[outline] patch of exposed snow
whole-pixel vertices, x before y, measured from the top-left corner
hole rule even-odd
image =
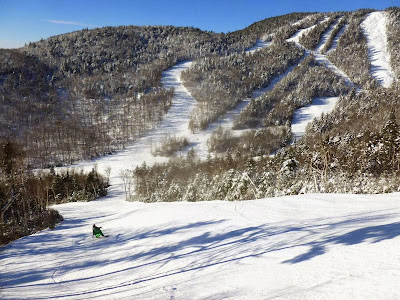
[[[256,41],[255,45],[254,45],[246,50],[245,52],[248,53],[253,53],[264,48],[269,46],[271,43],[271,41],[267,41],[261,40],[260,39]]]
[[[387,12],[377,11],[369,14],[361,24],[362,27],[366,36],[371,64],[371,73],[377,81],[381,83],[383,87],[387,88],[391,86],[396,77],[390,65],[390,54],[388,50],[386,29],[387,19]]]
[[[324,114],[328,113],[333,110],[336,104],[340,97],[321,97],[319,98],[315,98],[311,104],[296,110],[294,113],[291,128],[293,141],[295,141],[302,137],[305,133],[306,127],[314,118],[319,118],[324,112]]]

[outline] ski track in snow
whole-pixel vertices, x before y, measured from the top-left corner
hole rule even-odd
[[[5,299],[229,299],[370,299],[399,299],[400,291],[397,287],[400,276],[400,216],[399,193],[380,195],[355,195],[325,194],[303,195],[237,202],[215,201],[195,203],[157,203],[151,204],[108,201],[107,197],[88,203],[69,203],[55,206],[64,216],[66,220],[54,230],[46,230],[18,240],[0,251],[1,296]],[[91,223],[100,224],[109,237],[101,239],[91,238]]]
[[[395,79],[395,75],[391,68],[390,61],[390,54],[387,45],[387,37],[386,30],[387,16],[386,12],[377,11],[369,14],[361,24],[362,27],[366,36],[371,66],[371,73],[376,80],[381,83],[383,87],[387,88],[390,87]]]
[[[99,170],[104,171],[107,166],[111,167],[111,187],[108,196],[88,203],[68,203],[54,206],[66,219],[54,230],[45,230],[18,240],[0,249],[0,297],[6,299],[247,299],[400,299],[400,291],[397,287],[400,277],[400,194],[367,195],[315,194],[236,202],[216,201],[193,203],[158,203],[150,204],[126,202],[118,172],[143,163],[151,164],[166,159],[150,155],[151,145],[163,139],[166,133],[192,137],[187,128],[190,113],[197,103],[179,80],[180,72],[190,66],[190,62],[183,62],[163,73],[163,86],[176,88],[173,104],[163,121],[147,135],[123,151],[96,160]],[[313,104],[295,112],[295,125],[302,126],[320,112],[317,108],[333,106],[332,99],[314,99]],[[248,103],[245,101],[210,128],[219,124],[231,124],[232,118]],[[109,238],[97,239],[91,237],[91,227],[93,223],[100,225]],[[291,71],[293,67],[270,83],[269,90]],[[78,164],[85,169],[93,168],[93,161]]]

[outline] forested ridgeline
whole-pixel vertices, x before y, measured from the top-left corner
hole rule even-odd
[[[123,147],[128,143],[155,125],[167,111],[172,99],[172,92],[162,89],[160,80],[162,71],[183,60],[210,55],[223,55],[233,52],[243,51],[256,41],[244,36],[217,34],[193,28],[180,28],[169,26],[121,26],[79,31],[49,38],[17,50],[0,50],[0,123],[1,129],[0,136],[16,138],[26,150],[31,164],[38,166],[57,165],[68,163],[78,159],[102,155]]]
[[[257,39],[269,40],[275,37],[278,37],[277,31],[282,28],[291,27],[294,23],[305,24],[309,24],[310,22],[314,22],[316,14],[320,17],[321,14],[313,13],[290,13],[290,14],[268,18],[261,21],[256,22],[242,30],[240,30],[227,34],[227,38],[230,39],[239,40],[244,38],[249,39],[254,42]]]
[[[291,66],[297,63],[304,55],[304,51],[292,44],[286,43],[277,45],[273,44],[269,47],[262,49],[251,54],[244,53],[238,54],[233,54],[227,57],[215,57],[205,58],[197,61],[193,67],[182,73],[183,82],[197,101],[198,105],[192,113],[189,128],[193,131],[205,129],[208,124],[214,121],[219,117],[235,107],[241,101],[252,96],[252,92],[257,89],[261,89],[267,86],[273,78],[283,73]]]
[[[52,228],[63,219],[56,210],[48,208],[53,204],[74,201],[90,201],[107,194],[108,179],[99,174],[95,169],[88,173],[78,170],[71,169],[56,173],[53,169],[48,172],[33,172],[27,167],[26,158],[21,146],[11,141],[1,141],[0,147],[0,246],[23,236],[28,235],[48,227]]]

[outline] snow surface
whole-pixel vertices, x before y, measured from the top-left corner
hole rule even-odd
[[[69,203],[56,206],[66,220],[54,230],[45,230],[14,242],[0,252],[1,298],[7,299],[260,299],[399,299],[400,261],[400,193],[381,195],[357,195],[325,194],[305,195],[237,202],[214,201],[195,203],[162,203],[148,204],[123,202],[123,196],[112,195],[90,203]],[[101,239],[91,238],[91,226],[95,222],[109,237]]]
[[[387,12],[377,11],[369,14],[361,24],[362,27],[366,36],[368,46],[370,62],[371,62],[371,74],[381,83],[383,87],[387,88],[390,87],[395,79],[395,75],[391,68],[390,61],[390,54],[387,45],[386,22],[387,24]]]
[[[331,112],[339,99],[339,97],[322,97],[318,98],[314,98],[312,104],[311,104],[296,110],[294,113],[291,128],[293,142],[300,138],[305,134],[306,128],[310,121],[321,116],[324,112],[324,114]]]
[[[253,53],[264,48],[269,46],[271,43],[271,41],[264,41],[259,39],[259,40],[256,41],[255,45],[254,45],[246,50],[247,53]]]

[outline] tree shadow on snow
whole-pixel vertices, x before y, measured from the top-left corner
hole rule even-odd
[[[382,225],[370,226],[354,230],[344,234],[331,237],[323,239],[320,241],[310,243],[305,245],[310,247],[309,251],[294,258],[289,260],[284,261],[284,263],[289,263],[293,264],[308,260],[314,257],[324,254],[326,251],[326,246],[329,245],[341,244],[344,245],[352,245],[359,244],[364,242],[377,243],[385,240],[392,239],[400,235],[400,222],[395,222]]]
[[[309,218],[305,224],[291,223],[286,224],[278,223],[265,224],[260,226],[236,227],[221,227],[215,226],[228,220],[214,220],[185,224],[181,226],[169,226],[138,231],[135,235],[122,233],[95,243],[82,244],[82,255],[74,262],[66,262],[56,271],[60,274],[83,271],[80,278],[60,281],[64,284],[101,280],[119,275],[123,277],[127,275],[126,280],[83,291],[70,291],[55,295],[41,295],[43,299],[84,296],[86,298],[94,297],[100,293],[103,297],[107,292],[116,297],[119,290],[131,289],[136,285],[163,278],[225,264],[238,263],[247,258],[256,258],[269,253],[309,246],[309,250],[293,258],[281,262],[287,264],[294,264],[304,262],[325,254],[331,245],[353,245],[363,243],[376,243],[398,237],[400,233],[400,222],[389,222],[400,218],[400,213],[375,212],[355,214],[331,218]],[[10,270],[1,277],[6,289],[40,287],[46,288],[60,283],[35,283],[35,281],[48,277],[53,270],[43,268],[39,271],[32,270],[24,274]],[[95,257],[94,253],[115,245],[115,256],[100,260]],[[51,249],[48,251],[59,251],[60,255],[71,250],[72,245],[66,247],[61,246],[57,249]],[[92,267],[103,270],[96,274],[86,271]],[[190,234],[188,239],[177,238],[182,233]],[[135,248],[129,243],[133,243],[150,246]],[[159,245],[157,237],[170,237],[161,239],[163,243]],[[1,260],[8,252],[0,255]],[[116,269],[115,265],[123,266]]]

